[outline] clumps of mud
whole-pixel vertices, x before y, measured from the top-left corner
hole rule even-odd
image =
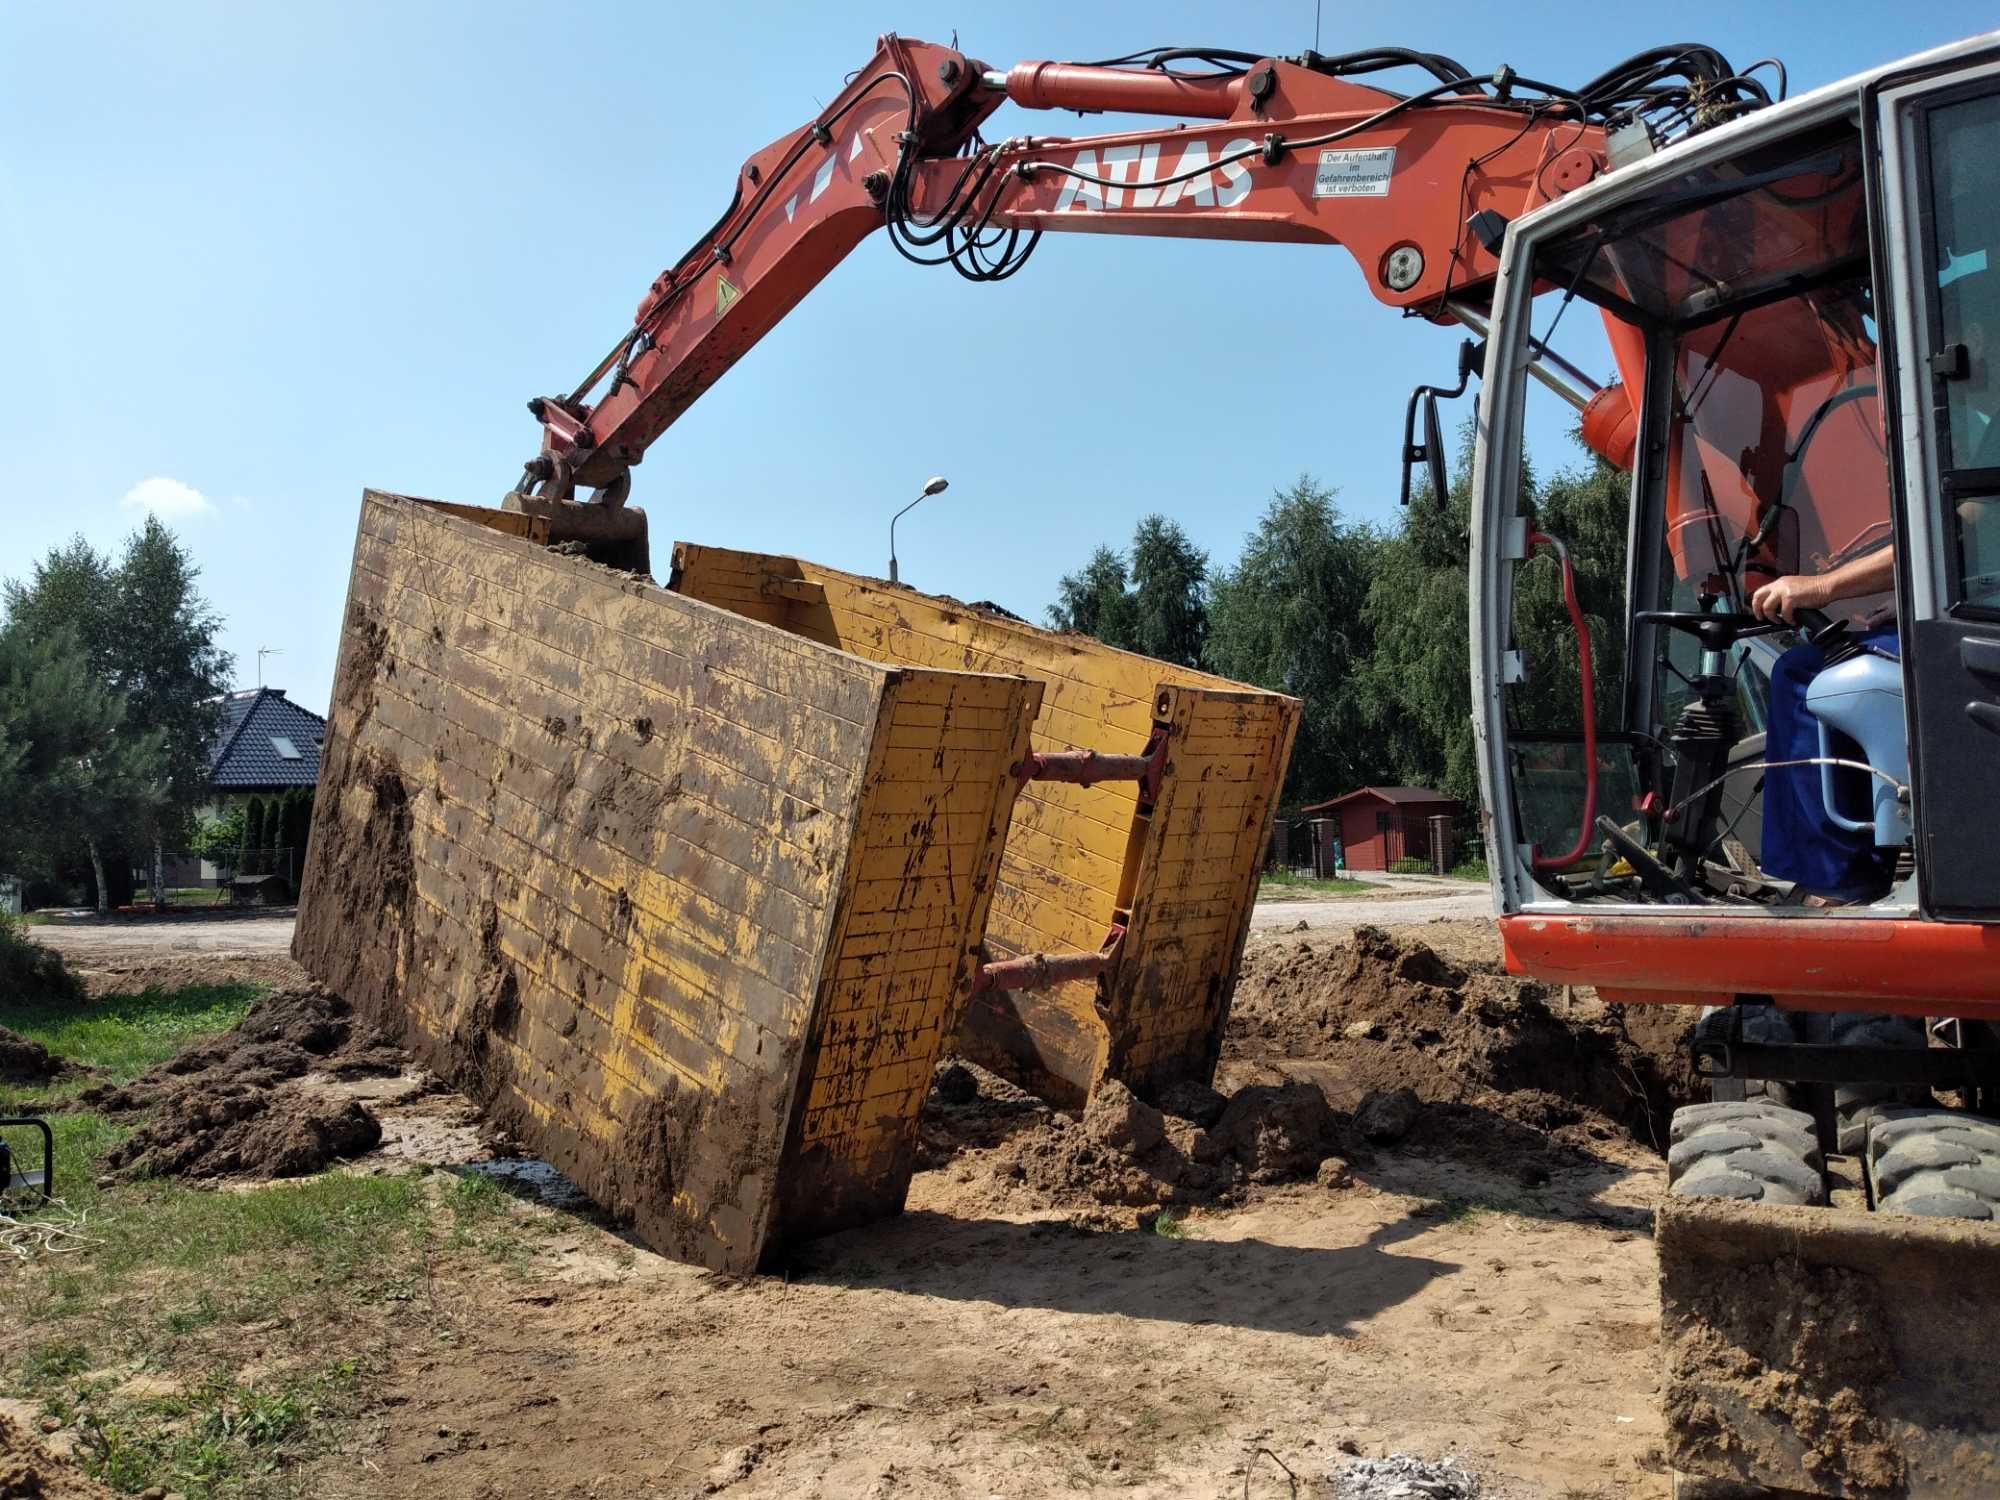
[[[234,1029],[191,1046],[126,1086],[89,1088],[77,1096],[77,1106],[118,1116],[151,1111],[142,1126],[106,1156],[111,1176],[122,1180],[163,1176],[194,1180],[233,1178],[258,1180],[306,1175],[373,1149],[381,1139],[381,1123],[364,1105],[309,1085],[309,1079],[394,1075],[404,1068],[407,1055],[383,1034],[359,1021],[342,1000],[313,984],[278,991],[258,1002]]]
[[[1454,962],[1420,942],[1364,927],[1340,945],[1269,947],[1245,961],[1217,1075],[1231,1091],[1180,1082],[1146,1101],[1115,1081],[1100,1084],[1080,1119],[1064,1115],[989,1072],[957,1061],[937,1072],[922,1124],[918,1168],[941,1170],[926,1189],[937,1206],[966,1211],[1025,1208],[1232,1206],[1260,1187],[1307,1181],[1346,1188],[1379,1150],[1448,1157],[1540,1188],[1561,1171],[1586,1166],[1609,1145],[1660,1147],[1672,1109],[1692,1098],[1693,1084],[1677,1042],[1686,1018],[1648,1010],[1637,1027],[1593,996],[1567,997],[1483,965]]]
[[[6,1416],[0,1416],[0,1500],[116,1500],[116,1492],[87,1476],[71,1463],[55,1457],[20,1425]]]
[[[82,1066],[50,1053],[42,1043],[0,1026],[0,1083],[12,1085],[42,1085],[89,1070]]]
[[[1407,1090],[1422,1107],[1395,1136],[1481,1154],[1479,1135],[1494,1136],[1492,1154],[1508,1159],[1523,1142],[1503,1127],[1510,1122],[1528,1133],[1582,1148],[1623,1135],[1662,1150],[1671,1109],[1694,1098],[1694,1081],[1677,1040],[1687,1020],[1670,1008],[1623,1009],[1508,976],[1494,967],[1454,963],[1420,942],[1362,926],[1342,945],[1269,947],[1245,960],[1222,1049],[1226,1071],[1303,1062],[1326,1084],[1336,1103],[1358,1108],[1365,1096]]]
[[[25,930],[0,913],[0,1002],[12,999],[47,1002],[74,1001],[82,998],[81,986],[58,950],[28,937]]]
[[[1320,1178],[1336,1185],[1347,1183],[1347,1134],[1317,1085],[1304,1082],[1246,1087],[1230,1097],[1200,1085],[1175,1084],[1150,1105],[1114,1079],[1100,1084],[1079,1120],[1055,1110],[981,1069],[954,1061],[937,1072],[923,1125],[919,1167],[946,1167],[978,1197],[983,1187],[1000,1199],[1023,1197],[1039,1207],[1074,1209],[1234,1204],[1249,1187]]]

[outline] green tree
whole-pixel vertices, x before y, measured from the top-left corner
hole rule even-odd
[[[210,817],[200,821],[190,841],[190,850],[201,858],[217,863],[234,864],[244,843],[245,829],[245,814],[242,805],[227,808],[220,817]]]
[[[247,852],[260,850],[267,846],[265,828],[267,817],[266,803],[261,797],[253,796],[247,803],[244,816],[242,849]]]
[[[123,703],[118,733],[133,752],[151,756],[148,781],[156,791],[141,804],[113,798],[103,823],[91,831],[93,866],[102,877],[106,851],[118,846],[151,848],[154,890],[162,889],[164,842],[186,834],[193,809],[204,799],[209,757],[233,660],[215,644],[221,622],[195,588],[198,573],[187,553],[158,519],[151,517],[127,539],[116,564],[79,537],[36,563],[26,581],[8,581],[4,588],[7,626],[31,645],[69,636],[95,678]],[[136,825],[124,816],[143,805]],[[114,763],[129,768],[132,757],[121,754]]]
[[[1237,564],[1216,574],[1209,601],[1205,664],[1213,671],[1301,698],[1302,716],[1285,795],[1294,804],[1329,797],[1378,779],[1385,763],[1359,676],[1373,644],[1363,609],[1382,539],[1371,527],[1343,522],[1332,489],[1303,474],[1291,486],[1278,491],[1245,543]]]
[[[115,615],[118,590],[117,572],[110,559],[79,536],[34,563],[27,582],[9,579],[0,588],[8,627],[21,631],[28,641],[46,641],[65,633],[80,648],[91,671],[99,678],[116,683],[118,672]]]
[[[1048,609],[1049,624],[1058,630],[1073,631],[1125,649],[1137,649],[1137,607],[1129,589],[1129,573],[1123,557],[1109,546],[1099,545],[1081,570],[1063,576],[1057,585],[1058,601]]]
[[[166,792],[146,831],[153,855],[153,890],[163,891],[165,841],[184,837],[194,808],[205,799],[212,748],[221,723],[220,699],[228,689],[233,658],[215,643],[222,622],[196,588],[198,572],[186,550],[157,518],[149,515],[141,528],[128,539],[119,565],[112,618],[117,678],[127,694],[130,720],[160,734],[158,770]]]
[[[1394,780],[1437,786],[1472,805],[1480,798],[1472,725],[1468,574],[1472,428],[1464,427],[1450,492],[1439,504],[1425,487],[1381,550],[1364,612],[1375,643],[1364,677],[1369,716],[1380,733]],[[1541,484],[1523,463],[1524,507],[1539,529],[1568,545],[1593,643],[1594,676],[1600,721],[1615,716],[1612,706],[1622,675],[1623,582],[1629,480],[1594,458]],[[1582,721],[1576,638],[1563,599],[1559,562],[1544,548],[1514,574],[1510,646],[1521,652],[1528,676],[1508,695],[1511,720],[1524,729],[1574,731]]]
[[[156,818],[167,793],[157,769],[165,738],[158,730],[136,730],[128,724],[126,699],[93,669],[78,634],[65,628],[42,635],[11,621],[0,633],[0,742],[5,748],[0,784],[0,860],[18,872],[43,874],[52,870],[69,851],[82,847],[90,858],[100,912],[109,906],[108,852]]]
[[[1134,648],[1151,657],[1189,667],[1198,666],[1208,631],[1208,554],[1195,547],[1178,524],[1157,513],[1142,518],[1136,527],[1131,552]]]
[[[1590,455],[1580,465],[1557,472],[1535,495],[1533,513],[1538,530],[1564,541],[1571,555],[1579,599],[1590,633],[1599,724],[1618,719],[1614,695],[1624,677],[1625,562],[1631,476]],[[1518,723],[1531,728],[1574,730],[1581,725],[1581,698],[1575,634],[1563,597],[1559,562],[1552,552],[1543,551],[1534,563],[1516,571],[1514,593],[1513,644],[1522,651],[1529,673],[1512,700]]]
[[[1470,494],[1470,444],[1462,452],[1449,493],[1439,498],[1423,483],[1397,528],[1382,541],[1362,612],[1374,646],[1358,682],[1384,763],[1380,779],[1394,783],[1433,786],[1476,806],[1479,780],[1471,724],[1468,579]]]

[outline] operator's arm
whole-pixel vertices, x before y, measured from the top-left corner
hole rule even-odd
[[[1894,586],[1894,548],[1883,547],[1817,575],[1792,575],[1779,577],[1757,589],[1751,599],[1751,611],[1762,619],[1793,624],[1797,608],[1824,609],[1835,602],[1885,592]]]

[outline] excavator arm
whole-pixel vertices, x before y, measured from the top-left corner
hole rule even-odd
[[[729,206],[714,227],[648,288],[629,331],[570,394],[529,403],[545,432],[522,486],[559,501],[588,486],[608,505],[622,504],[645,449],[868,235],[884,227],[904,255],[986,281],[1012,275],[1047,230],[1343,245],[1378,299],[1406,313],[1451,322],[1455,305],[1478,310],[1506,222],[1608,169],[1608,124],[1660,107],[1670,76],[1707,77],[1711,110],[1746,87],[1715,54],[1691,46],[1644,54],[1574,92],[1520,78],[1507,69],[1477,80],[1446,58],[1395,51],[1290,60],[1198,48],[1091,64],[1025,62],[1002,74],[956,49],[889,35],[824,111],[744,162]],[[1030,109],[1165,116],[1174,123],[1099,137],[1022,136],[987,145],[979,127],[1005,101]],[[1630,423],[1623,392],[1607,387],[1585,425],[1587,441],[1617,459],[1616,430]],[[1412,65],[1434,74],[1436,84],[1402,96],[1354,80],[1370,72]]]

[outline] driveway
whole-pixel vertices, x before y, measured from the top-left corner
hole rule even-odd
[[[288,955],[296,916],[289,910],[268,915],[60,921],[32,928],[34,937],[80,960],[138,959],[182,953]],[[1439,920],[1478,920],[1491,917],[1491,898],[1485,885],[1466,882],[1398,883],[1381,893],[1323,898],[1260,900],[1252,912],[1252,932],[1290,932],[1303,922],[1309,932],[1347,932],[1358,926],[1422,923]]]
[[[78,960],[106,960],[151,958],[179,953],[281,955],[289,953],[296,913],[288,909],[267,915],[57,920],[30,928],[34,938]]]

